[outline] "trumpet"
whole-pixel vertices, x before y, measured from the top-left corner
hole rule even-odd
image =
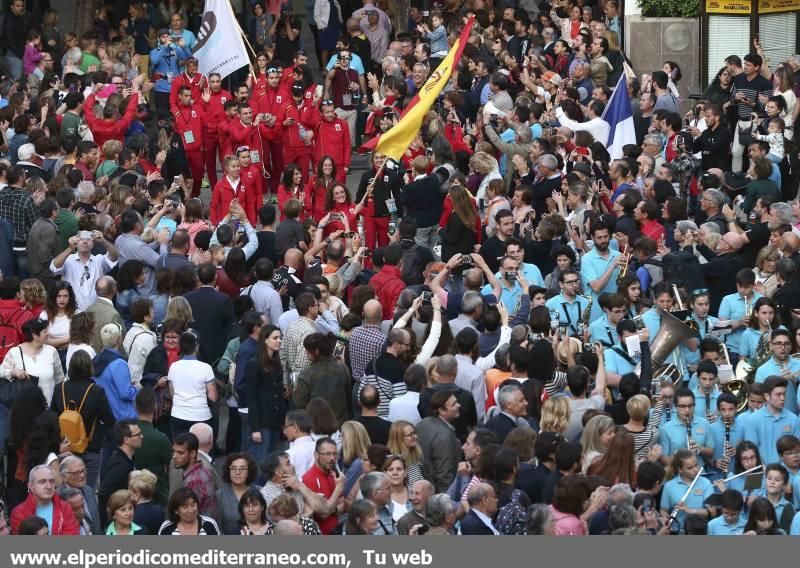
[[[626,276],[630,265],[631,260],[631,256],[628,252],[628,245],[626,244],[623,249],[622,256],[626,257],[625,265],[621,268],[617,277],[616,282],[619,287]]]

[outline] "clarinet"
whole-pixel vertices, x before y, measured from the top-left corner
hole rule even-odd
[[[710,422],[712,421],[712,414],[710,406],[711,402],[711,393],[710,389],[705,392],[706,415],[706,419]]]
[[[687,448],[693,451],[694,440],[692,438],[691,421],[692,417],[689,416],[686,421],[687,437]]]
[[[724,421],[725,428],[723,450],[723,456],[721,462],[722,467],[720,469],[727,475],[729,469],[730,459],[727,453],[730,446],[730,441],[731,421]]]

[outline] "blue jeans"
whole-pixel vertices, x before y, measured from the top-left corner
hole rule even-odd
[[[251,436],[252,432],[246,414],[241,414],[242,444],[242,451],[254,459],[259,466],[264,463],[268,455],[276,449],[278,445],[280,432],[278,430],[260,429],[261,437],[261,442],[257,443],[253,441]]]
[[[3,62],[5,63],[6,67],[9,72],[11,78],[15,80],[19,80],[22,76],[23,72],[23,61],[18,56],[14,55],[7,51],[5,56],[3,58]]]

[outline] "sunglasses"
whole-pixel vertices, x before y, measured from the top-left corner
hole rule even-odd
[[[700,288],[702,289],[696,289],[691,292],[691,297],[697,297],[710,294],[709,293],[709,289],[705,288]]]

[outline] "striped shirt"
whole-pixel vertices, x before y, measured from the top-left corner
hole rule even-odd
[[[635,461],[637,464],[647,459],[650,449],[659,442],[659,428],[664,409],[664,405],[659,402],[654,406],[646,428],[640,432],[630,432],[633,437],[634,441]]]
[[[218,526],[216,522],[213,518],[203,515],[199,515],[197,520],[198,524],[198,532],[192,534],[201,535],[218,535],[220,534]],[[158,535],[169,535],[178,536],[182,534],[179,531],[177,523],[172,521],[165,521],[158,530]]]
[[[389,353],[383,353],[368,363],[365,369],[363,380],[359,384],[359,395],[364,386],[371,385],[377,389],[379,397],[378,416],[388,419],[389,413],[389,405],[392,399],[403,395],[408,391],[404,379],[405,371],[408,365],[399,360],[396,356]]]
[[[738,119],[744,121],[751,121],[751,113],[756,112],[761,116],[764,116],[764,105],[758,102],[761,95],[772,96],[773,88],[771,82],[760,74],[757,74],[753,80],[748,80],[745,73],[741,73],[734,78],[731,93],[731,102],[736,106]],[[743,93],[746,99],[756,104],[737,101],[736,96],[737,93]]]

